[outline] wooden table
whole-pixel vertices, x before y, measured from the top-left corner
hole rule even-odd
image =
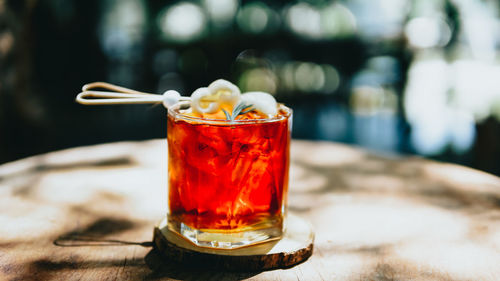
[[[359,149],[335,143],[294,141],[292,147],[291,183],[289,197],[289,210],[311,222],[316,233],[314,254],[308,261],[290,269],[261,272],[234,273],[165,261],[150,245],[154,224],[160,220],[166,211],[166,143],[163,139],[140,142],[124,142],[77,148],[36,156],[0,166],[0,280],[112,280],[173,279],[228,280],[242,279],[261,280],[500,280],[500,178],[461,166],[430,161],[415,157],[378,156]],[[71,243],[61,238],[75,235],[95,237],[98,242],[83,241]]]

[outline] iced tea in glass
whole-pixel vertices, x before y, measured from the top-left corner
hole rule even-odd
[[[216,119],[205,119],[182,114],[182,103],[169,108],[167,125],[169,186],[168,199],[169,206],[168,223],[170,229],[198,246],[216,248],[231,249],[281,238],[283,231],[288,184],[289,154],[292,111],[283,105],[279,105],[278,115],[272,118],[228,121]]]

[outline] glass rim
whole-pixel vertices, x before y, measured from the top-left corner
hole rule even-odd
[[[278,109],[285,111],[285,114],[270,118],[262,119],[256,119],[236,120],[232,121],[217,119],[208,119],[199,117],[189,116],[183,114],[178,111],[179,107],[185,104],[189,104],[189,101],[184,101],[176,104],[168,108],[168,116],[172,116],[176,120],[182,120],[198,124],[223,125],[231,126],[236,125],[250,124],[265,123],[269,123],[276,122],[288,119],[292,116],[293,110],[281,103],[278,103]]]

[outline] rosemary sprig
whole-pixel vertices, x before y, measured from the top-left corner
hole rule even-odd
[[[248,105],[244,104],[245,103],[240,103],[234,108],[231,114],[224,109],[222,109],[226,117],[227,121],[233,122],[236,118],[239,115],[247,113],[253,110],[254,110],[253,106],[252,104]]]
[[[230,114],[231,113],[229,113],[224,109],[221,110],[223,111],[225,115],[227,120],[229,121],[233,119],[232,118]]]

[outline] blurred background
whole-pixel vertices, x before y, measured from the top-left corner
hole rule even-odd
[[[106,142],[166,137],[165,111],[161,106],[131,105],[89,107],[76,104],[73,100],[83,84],[95,81],[104,81],[147,92],[161,93],[170,88],[186,95],[218,78],[225,78],[237,84],[243,91],[256,90],[267,91],[294,109],[293,138],[336,141],[361,146],[376,152],[413,154],[466,165],[500,175],[500,6],[494,0],[370,0],[248,1],[226,0],[172,1],[117,0],[0,0],[0,163],[57,149]]]

